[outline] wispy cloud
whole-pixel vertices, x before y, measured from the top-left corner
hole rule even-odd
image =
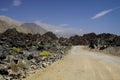
[[[120,7],[116,7],[116,8],[105,10],[98,13],[90,19],[94,19],[93,20],[101,17],[108,14],[109,13],[115,10],[120,8]]]
[[[51,31],[56,34],[60,36],[69,37],[75,35],[75,34],[82,35],[85,33],[86,33],[86,31],[82,29],[77,29],[70,27],[59,26],[46,24],[42,23],[38,21],[33,21],[37,24],[40,25],[40,26],[48,31]]]
[[[5,12],[9,10],[6,8],[2,8],[1,7],[0,12]]]
[[[13,6],[20,6],[22,2],[22,0],[13,0]]]
[[[60,24],[60,26],[69,26],[69,24]]]

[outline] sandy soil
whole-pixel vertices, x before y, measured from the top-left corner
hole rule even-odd
[[[118,58],[102,54],[98,54],[94,52],[86,51],[88,50],[83,49],[83,47],[79,46],[75,46],[70,50],[68,55],[64,57],[65,58],[61,60],[54,63],[54,64],[47,68],[43,70],[39,70],[34,74],[33,74],[27,78],[23,80],[120,80],[120,58]]]

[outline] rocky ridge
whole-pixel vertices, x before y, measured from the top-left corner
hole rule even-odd
[[[110,54],[117,56],[120,56],[120,36],[118,35],[107,33],[96,34],[94,33],[87,33],[89,34],[85,34],[82,36],[77,36],[79,35],[72,36],[69,38],[69,42],[73,45],[85,45],[89,47],[90,49],[94,49],[100,51],[102,51],[102,49],[105,53]]]
[[[82,35],[84,36],[74,35],[76,36],[71,36],[69,39],[71,44],[74,45],[89,45],[89,47],[93,48],[91,47],[96,48],[94,47],[102,48],[104,46],[108,46],[106,47],[113,46],[120,46],[120,36],[113,34],[107,33],[103,33],[96,35],[98,34],[93,33],[89,33],[87,34]]]

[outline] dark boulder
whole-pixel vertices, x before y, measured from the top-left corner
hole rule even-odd
[[[60,36],[59,41],[60,45],[65,46],[71,46],[72,44],[71,45],[70,39],[61,37]]]
[[[44,38],[50,38],[54,40],[58,39],[54,33],[52,32],[48,32],[42,35]]]
[[[118,37],[115,37],[113,41],[114,41],[115,46],[120,46],[120,36],[116,36]]]
[[[89,48],[94,49],[95,47],[94,41],[90,41]]]
[[[0,69],[0,74],[3,75],[8,75],[10,73],[6,70],[8,69]]]

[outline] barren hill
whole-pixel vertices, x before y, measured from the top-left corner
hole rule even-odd
[[[34,33],[38,33],[43,34],[47,32],[47,31],[38,25],[34,23],[25,23],[20,26],[21,27],[26,28],[30,30],[30,31]]]

